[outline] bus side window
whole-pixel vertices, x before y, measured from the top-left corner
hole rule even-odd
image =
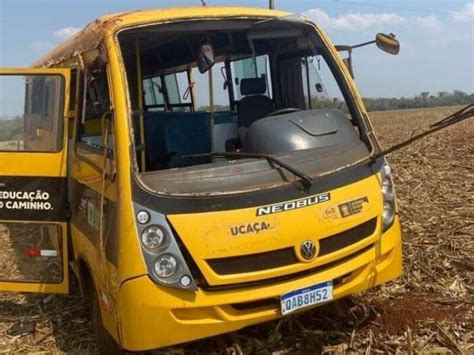
[[[272,99],[273,97],[270,64],[270,60],[268,55],[260,55],[255,58],[255,62],[252,57],[233,61],[231,63],[232,76],[234,79],[233,85],[235,98],[236,101],[240,101],[242,97],[240,87],[240,83],[242,79],[253,78],[265,78],[267,89],[263,95]]]
[[[60,151],[62,144],[63,114],[62,99],[64,87],[64,78],[59,75],[1,75],[0,83],[0,151],[26,151],[48,152]]]
[[[162,76],[158,76],[151,78],[143,79],[144,100],[144,104],[146,111],[159,111],[182,112],[186,112],[193,111],[193,105],[191,91],[190,93],[191,87],[187,71],[180,71],[182,72],[173,73]]]
[[[77,87],[79,82],[78,77],[79,70],[76,67],[75,69],[71,69],[70,88],[69,106],[68,110],[70,111],[70,116],[72,111],[74,115],[77,108],[78,96],[78,87]]]
[[[143,80],[144,100],[145,105],[149,111],[164,111],[166,106],[165,107],[164,89],[160,75],[152,78],[145,79]]]
[[[110,97],[106,70],[104,67],[101,71],[94,71],[94,75],[88,74],[86,82],[87,87],[85,101],[85,112],[82,112],[82,108],[78,108],[81,113],[78,117],[78,128],[77,141],[84,143],[92,147],[100,149],[103,145],[102,140],[103,129],[102,124],[102,118],[110,109]]]
[[[165,75],[164,77],[170,109],[171,111],[176,112],[192,111],[192,96],[188,90],[190,90],[190,86],[188,74],[186,71]]]

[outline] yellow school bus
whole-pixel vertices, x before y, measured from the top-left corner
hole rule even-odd
[[[0,291],[68,293],[70,273],[77,275],[82,293],[89,302],[100,349],[105,352],[150,350],[228,332],[303,311],[392,280],[401,274],[401,233],[390,167],[384,158],[365,109],[352,78],[351,56],[344,59],[340,51],[352,52],[352,46],[334,46],[322,29],[308,18],[274,10],[230,7],[188,7],[120,13],[101,17],[35,63],[32,68],[1,68],[0,78]],[[374,42],[388,53],[398,53],[398,42],[391,36],[379,34]]]

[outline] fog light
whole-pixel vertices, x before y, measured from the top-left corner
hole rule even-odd
[[[147,248],[153,249],[158,247],[162,245],[164,241],[165,237],[163,230],[158,226],[150,226],[143,231],[141,237],[143,245]]]
[[[180,282],[181,286],[185,287],[189,287],[192,281],[190,277],[186,275],[185,275],[181,277]]]
[[[175,273],[177,269],[178,263],[174,256],[173,256],[169,254],[165,254],[158,257],[158,258],[155,263],[154,268],[156,273],[158,277],[163,278],[167,278],[175,274]]]
[[[143,211],[139,211],[136,216],[137,220],[140,224],[145,224],[149,222],[150,218],[149,212],[141,210]]]

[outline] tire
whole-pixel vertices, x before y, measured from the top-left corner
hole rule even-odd
[[[124,354],[119,345],[103,326],[99,301],[98,295],[95,287],[93,284],[89,285],[90,305],[90,317],[96,336],[96,340],[99,353],[102,354],[107,355]]]

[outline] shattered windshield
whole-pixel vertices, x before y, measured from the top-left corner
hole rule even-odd
[[[361,133],[360,117],[346,83],[333,58],[314,29],[305,23],[264,23],[257,27],[254,20],[223,20],[194,24],[157,25],[123,32],[119,36],[129,86],[135,144],[135,157],[141,178],[155,189],[178,192],[177,183],[180,193],[210,191],[212,182],[231,176],[230,183],[238,173],[274,185],[294,180],[291,171],[276,167],[267,159],[237,159],[237,154],[210,154],[215,153],[240,153],[275,156],[290,167],[308,176],[352,163],[367,156],[369,147]],[[221,190],[256,188],[243,179],[239,182]],[[144,100],[139,100],[140,92],[144,94]],[[137,63],[142,66],[137,74]],[[347,150],[352,154],[340,154]],[[333,162],[328,165],[325,159]]]

